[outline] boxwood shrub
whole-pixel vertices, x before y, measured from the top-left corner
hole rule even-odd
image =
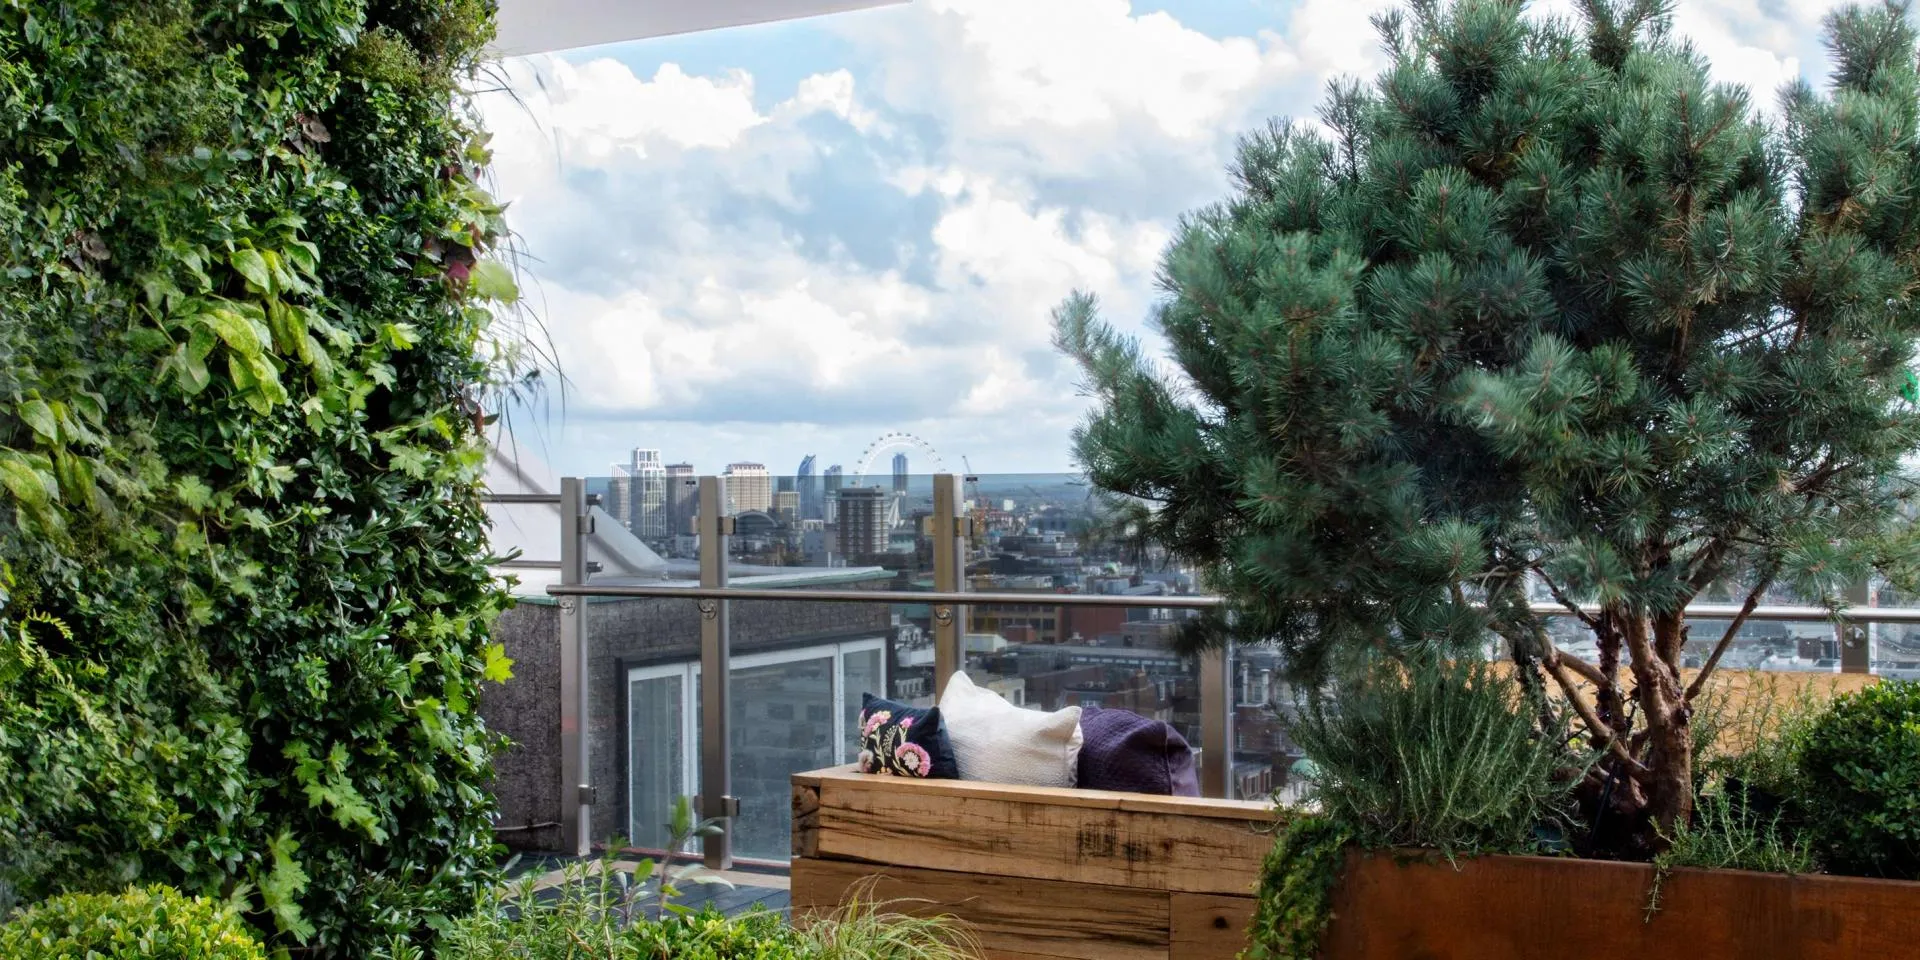
[[[1920,682],[1887,681],[1837,698],[1829,709],[1814,719],[1798,755],[1798,808],[1830,872],[1920,880]]]
[[[11,960],[265,960],[266,953],[229,908],[203,898],[187,898],[171,888],[157,885],[116,894],[69,894],[41,902],[0,926],[0,955]]]
[[[476,184],[488,157],[458,92],[492,30],[487,0],[18,0],[0,5],[0,887],[24,899],[152,882],[241,902],[271,948],[305,944],[304,956],[356,955],[397,935],[421,939],[472,903],[490,864],[490,737],[472,709],[481,683],[508,670],[487,632],[504,595],[488,576],[478,484],[485,390],[494,382],[492,313],[514,296],[511,270],[485,254],[502,229],[498,208]]]

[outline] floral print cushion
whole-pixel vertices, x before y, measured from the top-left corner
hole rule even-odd
[[[938,707],[917,708],[864,693],[860,718],[861,735],[858,768],[862,773],[933,779],[958,779],[958,769]]]

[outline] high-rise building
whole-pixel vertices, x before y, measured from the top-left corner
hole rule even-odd
[[[668,496],[666,472],[659,449],[637,448],[631,454],[632,502],[631,516],[627,523],[630,530],[644,540],[661,540],[671,534],[668,512]]]
[[[668,464],[664,468],[667,490],[667,521],[670,535],[685,535],[693,532],[693,519],[697,510],[698,495],[697,482],[693,466],[687,463]]]
[[[893,491],[896,497],[904,497],[908,491],[909,461],[907,455],[903,452],[896,453],[892,459],[892,469]]]
[[[607,501],[603,506],[610,515],[623,526],[631,530],[633,526],[635,501],[633,475],[629,464],[614,463],[610,467]]]
[[[728,465],[724,476],[729,512],[735,514],[751,511],[765,512],[771,510],[773,488],[771,475],[764,464],[741,462]]]
[[[837,539],[840,554],[850,558],[869,557],[887,552],[889,533],[887,516],[890,497],[888,492],[878,487],[848,487],[838,491],[838,508]]]
[[[820,519],[822,515],[818,480],[815,475],[816,456],[808,453],[801,461],[795,473],[795,488],[800,497],[800,516],[805,519]]]
[[[772,513],[775,518],[786,524],[791,525],[798,522],[800,510],[800,500],[798,492],[791,490],[780,490],[775,492],[773,499]]]
[[[841,465],[835,464],[828,467],[824,474],[824,493],[822,498],[820,518],[826,523],[831,524],[837,522],[837,501],[843,482],[843,470]]]

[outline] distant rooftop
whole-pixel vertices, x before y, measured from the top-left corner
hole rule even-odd
[[[516,579],[511,593],[522,602],[539,603],[552,601],[545,588],[559,582],[561,515],[558,503],[487,504],[490,543],[499,555],[512,556],[519,565],[493,567],[496,577]],[[695,586],[700,579],[697,560],[663,558],[628,530],[620,521],[598,506],[590,508],[595,525],[588,539],[588,559],[600,569],[590,577],[593,583],[607,585]],[[894,574],[882,567],[789,567],[730,563],[730,584],[740,587],[769,588],[819,587],[889,579]],[[491,494],[554,494],[560,485],[550,470],[526,452],[507,453],[491,451],[485,483]]]

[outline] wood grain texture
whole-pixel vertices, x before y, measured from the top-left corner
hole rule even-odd
[[[1132,795],[1088,793],[1071,803],[1022,788],[997,787],[991,791],[927,790],[885,778],[822,776],[813,854],[821,858],[857,860],[903,866],[1168,891],[1233,895],[1249,894],[1271,842],[1271,812],[1262,806],[1199,800],[1169,808]]]
[[[792,857],[816,856],[818,847],[819,801],[819,789],[817,781],[804,783],[800,777],[794,777],[792,786],[791,817]]]
[[[792,907],[798,918],[838,908],[857,887],[863,900],[896,901],[890,908],[920,915],[951,915],[968,924],[990,958],[1074,960],[1162,960],[1168,957],[1169,909],[1165,893],[1095,885],[802,858],[791,863]]]
[[[1234,960],[1247,945],[1247,931],[1255,909],[1255,901],[1253,897],[1174,893],[1169,895],[1169,960]]]
[[[1662,886],[1660,911],[1645,919],[1654,870],[1648,865],[1529,857],[1488,857],[1461,861],[1459,871],[1444,862],[1398,863],[1393,857],[1353,855],[1334,898],[1334,918],[1322,947],[1327,960],[1554,960],[1577,957],[1628,957],[1645,960],[1920,960],[1920,883],[1819,876],[1794,877],[1738,871],[1675,870]]]
[[[1272,804],[1262,801],[1242,801],[1064,788],[1024,786],[961,780],[926,780],[861,774],[849,765],[796,774],[793,782],[823,787],[834,783],[920,796],[938,796],[964,800],[990,799],[1045,803],[1056,806],[1169,814],[1270,823],[1276,815]]]

